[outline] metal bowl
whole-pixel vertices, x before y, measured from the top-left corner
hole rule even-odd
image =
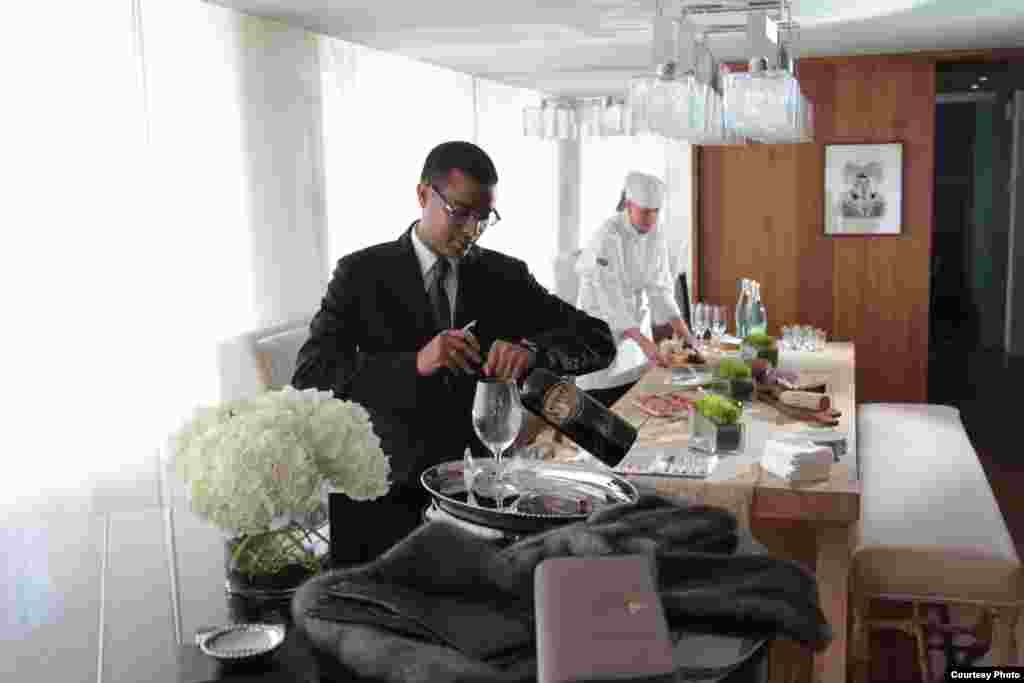
[[[640,496],[632,483],[610,471],[606,472],[578,465],[538,463],[517,471],[516,475],[523,489],[522,495],[534,494],[534,501],[543,496],[555,503],[562,501],[587,501],[579,510],[567,511],[572,505],[556,506],[564,509],[560,512],[523,512],[515,509],[487,507],[469,502],[463,476],[465,463],[461,461],[451,461],[429,468],[421,476],[421,483],[430,494],[439,508],[460,519],[494,529],[519,534],[533,533],[584,520],[597,508],[615,504],[635,504]],[[482,465],[493,464],[493,459],[483,459],[476,461]]]
[[[237,623],[205,631],[197,635],[197,643],[202,652],[211,657],[224,661],[237,661],[250,660],[269,654],[281,646],[285,638],[285,626],[278,624],[248,623]]]

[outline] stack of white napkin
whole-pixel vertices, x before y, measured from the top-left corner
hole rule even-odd
[[[815,481],[829,478],[834,457],[833,450],[825,445],[819,445],[807,440],[767,440],[761,459],[761,467],[781,478],[791,481]]]

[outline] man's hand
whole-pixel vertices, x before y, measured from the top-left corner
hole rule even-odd
[[[479,341],[471,333],[458,330],[447,330],[438,334],[424,347],[417,353],[417,371],[420,376],[430,376],[442,368],[448,368],[470,374],[482,364]]]
[[[654,342],[643,336],[644,342],[640,345],[643,351],[652,365],[663,367],[667,367],[669,363],[665,356]]]
[[[668,367],[670,363],[667,357],[655,346],[653,350],[645,350],[645,355],[647,355],[648,360],[652,366],[663,367]]]
[[[504,380],[512,380],[517,381],[526,375],[534,361],[533,355],[530,350],[522,346],[497,339],[492,345],[484,369],[484,374]]]

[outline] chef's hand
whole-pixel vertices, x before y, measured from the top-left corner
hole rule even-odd
[[[484,369],[484,375],[504,380],[512,380],[517,381],[526,375],[535,361],[534,354],[528,349],[519,345],[501,340],[497,340],[492,345]]]
[[[447,368],[460,371],[467,374],[473,374],[482,363],[479,342],[472,333],[459,330],[445,330],[440,333],[417,353],[417,373],[421,376],[430,376],[442,368]]]
[[[642,346],[643,351],[647,357],[650,364],[654,366],[667,367],[669,363],[666,357],[666,355],[661,352],[656,344],[652,341],[645,339],[645,342]]]

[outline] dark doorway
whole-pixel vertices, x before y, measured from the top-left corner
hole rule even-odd
[[[1015,89],[1021,89],[1019,67],[1008,62],[958,63],[937,64],[937,88],[934,221],[931,269],[929,402],[954,404],[962,408],[975,397],[978,374],[988,375],[1003,365],[1004,352],[1009,224],[1009,185],[1013,129],[1008,107]]]

